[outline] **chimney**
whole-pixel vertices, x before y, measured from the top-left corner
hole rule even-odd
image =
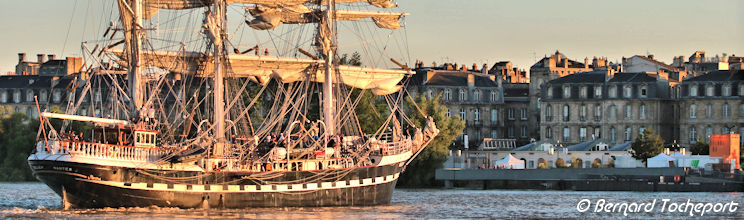
[[[488,66],[487,64],[483,64],[483,66],[481,72],[484,74],[488,74]]]
[[[44,63],[44,58],[45,60],[44,56],[46,55],[42,54],[37,54],[38,62],[40,63]]]
[[[568,58],[565,57],[563,60],[564,64],[563,63],[564,67],[564,68],[568,68]]]
[[[18,53],[19,64],[25,61],[26,55],[26,53]]]
[[[426,71],[426,73],[424,79],[423,84],[426,84],[435,74],[435,72],[433,71]]]
[[[584,68],[590,68],[589,65],[589,60],[587,56],[584,60]]]
[[[473,63],[472,68],[473,71],[477,71],[477,64],[475,63]]]
[[[654,55],[650,54],[646,56],[650,59],[654,59]]]
[[[465,65],[462,65],[461,67],[461,71],[467,71],[467,69]]]
[[[468,73],[467,76],[467,86],[470,87],[474,87],[475,85],[475,81],[474,74],[470,73]]]
[[[55,59],[55,55],[53,54],[49,54],[47,55],[48,57],[48,61],[51,61]]]

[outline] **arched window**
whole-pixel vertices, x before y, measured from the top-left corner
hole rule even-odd
[[[47,90],[43,89],[40,91],[39,100],[40,102],[45,103],[47,102],[47,98],[48,94],[47,95]]]
[[[13,95],[13,99],[15,100],[12,100],[16,103],[20,103],[21,101],[21,91],[19,90],[15,90]]]
[[[462,107],[460,110],[460,114],[459,112],[461,120],[465,120],[464,121],[466,120],[466,116],[465,111]]]
[[[723,87],[723,96],[731,96],[731,85],[729,84],[724,84]]]
[[[714,85],[711,83],[709,83],[706,87],[706,96],[714,96]]]
[[[473,91],[474,95],[474,101],[479,102],[481,97],[481,91],[477,89]]]
[[[696,84],[693,84],[689,86],[690,96],[696,97],[698,95],[697,91],[698,87]]]
[[[465,91],[462,89],[460,89],[459,92],[459,101],[465,101],[466,99],[465,95]]]
[[[617,96],[617,91],[616,86],[610,86],[609,89],[609,95],[608,93],[609,98],[616,98]]]
[[[55,103],[59,103],[61,100],[61,91],[59,89],[55,89],[57,90],[54,90],[53,95],[53,102]]]
[[[24,101],[29,102],[33,102],[34,100],[34,91],[30,89],[29,88],[26,92],[27,96],[26,95],[26,100]]]
[[[549,85],[547,88],[547,98],[553,98],[553,87]]]
[[[646,119],[647,115],[646,107],[645,104],[641,104],[640,107],[640,117],[638,118],[642,119]]]
[[[0,91],[0,102],[5,103],[9,102],[8,101],[8,95],[7,90],[4,90]]]
[[[564,105],[563,108],[563,120],[565,121],[569,121],[569,107],[568,105]]]
[[[564,86],[563,87],[563,94],[564,98],[570,98],[571,93],[570,90],[570,86],[566,85]]]
[[[630,85],[625,85],[624,88],[624,97],[628,98],[632,97],[632,86]]]
[[[450,101],[451,99],[451,90],[449,89],[445,89],[444,93],[444,97],[443,97],[446,101]]]
[[[568,127],[564,127],[563,130],[563,141],[565,142],[569,142],[570,140],[570,131]]]
[[[491,91],[490,94],[491,101],[493,102],[497,101],[496,95],[496,91]]]
[[[580,142],[584,142],[586,140],[587,134],[587,128],[585,127],[580,127],[579,130],[579,140]]]
[[[596,85],[594,88],[594,94],[595,98],[601,98],[602,96],[602,89],[600,85]]]
[[[692,144],[696,143],[697,139],[697,135],[696,128],[694,127],[690,127],[688,136],[690,144]]]
[[[580,86],[579,89],[579,94],[580,98],[587,98],[587,87],[585,86]]]
[[[691,104],[689,108],[689,117],[693,119],[696,118],[697,118],[696,113],[696,106],[695,104]]]
[[[553,117],[552,106],[548,104],[547,104],[546,108],[545,115],[547,121],[552,121]]]
[[[551,127],[547,127],[546,130],[546,138],[548,139],[552,139],[553,137],[552,133],[552,129]]]

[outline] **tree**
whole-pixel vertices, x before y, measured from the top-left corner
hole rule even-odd
[[[388,109],[386,105],[383,101],[378,101],[378,96],[374,95],[370,90],[366,90],[354,89],[354,92],[352,92],[351,99],[356,99],[361,94],[361,98],[358,104],[355,108],[356,115],[357,115],[362,132],[368,134],[372,134],[376,132],[384,123],[388,113]]]
[[[26,160],[33,149],[39,125],[39,121],[34,119],[28,119],[24,113],[15,113],[0,119],[0,181],[30,181],[35,180],[33,176]]]
[[[409,103],[407,108],[410,121],[412,121],[416,127],[423,128],[427,123],[427,119],[422,116],[419,109],[425,114],[432,117],[436,126],[441,131],[412,162],[409,167],[400,178],[398,182],[398,186],[415,187],[429,187],[440,186],[434,177],[436,169],[441,168],[448,155],[448,148],[465,127],[465,122],[456,115],[449,117],[446,116],[447,108],[440,103],[441,94],[431,99],[429,99],[423,94],[414,100],[416,105]]]
[[[555,168],[565,168],[569,167],[567,165],[562,158],[557,158],[557,160],[555,162]]]
[[[646,128],[641,135],[638,136],[635,141],[632,145],[632,157],[640,160],[645,161],[649,158],[653,157],[663,152],[663,148],[664,142],[659,135],[655,135],[653,130],[650,128]]]
[[[359,53],[358,52],[354,52],[349,59],[348,54],[344,54],[340,57],[339,61],[339,64],[344,65],[357,66],[361,66],[361,57]]]
[[[702,138],[700,138],[697,142],[696,144],[691,145],[689,149],[692,154],[695,155],[709,155],[709,143],[708,143]]]

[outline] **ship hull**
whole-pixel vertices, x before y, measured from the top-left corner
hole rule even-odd
[[[49,160],[28,160],[37,179],[43,182],[56,192],[63,200],[63,205],[68,208],[139,207],[154,206],[188,208],[234,208],[257,207],[310,207],[333,206],[364,206],[385,204],[389,203],[396,183],[402,169],[399,164],[380,166],[354,168],[343,170],[253,173],[245,172],[220,172],[161,170]]]

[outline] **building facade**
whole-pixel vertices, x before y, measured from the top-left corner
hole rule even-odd
[[[676,89],[678,92],[679,105],[677,113],[678,121],[679,142],[691,145],[695,143],[700,139],[708,141],[711,134],[727,134],[734,133],[743,134],[743,103],[743,70],[718,70],[684,80]]]
[[[634,140],[645,128],[651,128],[665,140],[669,141],[674,139],[674,124],[673,115],[675,106],[668,80],[656,74],[640,73],[616,73],[609,71],[594,71],[574,74],[550,81],[541,86],[544,90],[541,101],[541,120],[540,124],[541,140],[566,145],[581,143],[599,138],[610,144],[619,144]]]

